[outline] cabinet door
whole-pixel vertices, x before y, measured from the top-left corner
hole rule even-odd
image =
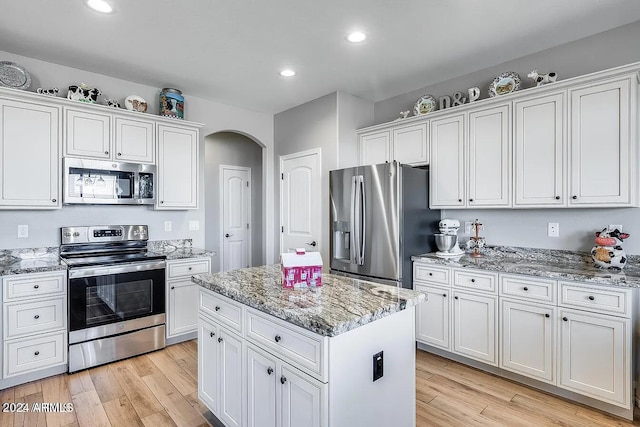
[[[65,144],[65,155],[101,159],[110,159],[112,155],[110,151],[111,131],[111,116],[106,114],[92,113],[67,109],[65,109],[66,126],[65,133],[66,137]]]
[[[501,352],[500,367],[547,383],[555,384],[554,360],[555,338],[555,307],[529,304],[506,300],[501,300],[501,309],[500,348]]]
[[[167,319],[168,323],[167,338],[178,335],[196,331],[198,322],[198,306],[199,286],[189,280],[173,281],[168,283],[169,288],[168,295],[168,308]]]
[[[464,159],[465,131],[464,132],[465,114],[454,116],[431,121],[430,128],[430,208],[453,208],[466,207],[464,192],[465,182]]]
[[[233,334],[220,327],[219,332],[220,336],[218,337],[220,378],[220,396],[219,419],[227,426],[234,426],[238,427],[244,425],[243,418],[243,373],[242,341]]]
[[[198,188],[198,130],[162,125],[158,125],[158,193],[156,209],[180,209],[197,208]]]
[[[60,192],[60,108],[51,106],[5,100],[0,100],[0,207],[23,208],[59,208],[61,203]]]
[[[136,120],[115,117],[115,158],[120,161],[124,161],[140,163],[154,163],[155,155],[154,123],[150,121]]]
[[[472,294],[454,291],[453,312],[453,340],[453,351],[464,356],[497,366],[496,349],[496,301],[497,297]]]
[[[611,82],[600,82],[578,89],[570,90],[570,198],[569,204],[573,206],[598,205],[609,206],[621,206],[629,205],[635,201],[631,190],[636,188],[631,167],[636,168],[631,147],[633,139],[630,132],[632,120],[634,121],[636,84],[632,84],[630,78]]]
[[[198,326],[198,396],[213,413],[219,415],[219,361],[218,342],[219,334],[218,327],[213,323],[200,316]]]
[[[566,203],[566,198],[564,194],[564,162],[565,142],[564,119],[564,92],[514,103],[515,115],[515,164],[514,168],[515,180],[515,205],[539,207],[544,206],[560,206]]]
[[[360,136],[359,147],[360,165],[367,165],[383,163],[390,160],[390,140],[391,134],[389,130],[363,135]]]
[[[247,364],[247,422],[249,427],[276,427],[276,399],[278,382],[276,372],[276,358],[248,343],[246,360]]]
[[[627,408],[631,408],[630,395],[631,361],[631,325],[630,320],[611,316],[599,315],[578,311],[560,310],[560,337],[559,386],[594,398]]]
[[[416,317],[416,340],[426,344],[438,347],[446,350],[450,350],[450,330],[449,326],[450,306],[450,289],[419,285],[415,285],[416,290],[427,294],[427,300],[417,306]]]
[[[469,113],[469,143],[468,206],[506,207],[510,206],[511,165],[510,154],[511,129],[510,104],[492,108],[474,111]]]
[[[393,129],[392,150],[392,159],[404,164],[413,165],[412,166],[429,164],[427,133],[427,123],[423,123],[415,125],[402,127]]]
[[[319,427],[326,424],[323,408],[325,404],[326,385],[300,372],[295,369],[283,364],[280,370],[280,375],[277,377],[281,387],[281,397],[279,406],[280,418],[282,427]]]

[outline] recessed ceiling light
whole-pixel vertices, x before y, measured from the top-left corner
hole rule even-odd
[[[85,4],[90,8],[95,11],[106,14],[110,14],[114,12],[112,6],[105,1],[103,0],[85,0]]]
[[[283,69],[279,74],[284,77],[290,77],[295,76],[296,72],[290,69]]]
[[[354,32],[350,34],[349,34],[347,38],[347,40],[354,43],[358,43],[363,41],[366,39],[366,35],[364,33],[360,32]]]

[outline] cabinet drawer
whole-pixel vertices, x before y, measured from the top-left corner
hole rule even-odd
[[[189,276],[197,274],[208,273],[210,270],[210,259],[198,259],[200,260],[193,261],[176,263],[172,262],[168,263],[168,276],[170,279],[180,277]]]
[[[556,300],[556,281],[529,277],[525,276],[518,276],[500,275],[500,288],[499,292],[500,296],[519,298],[525,299],[529,301],[533,301],[544,302],[554,304]]]
[[[627,317],[631,315],[631,289],[614,289],[602,286],[595,286],[579,285],[569,282],[559,282],[560,288],[559,305],[563,306],[621,315]]]
[[[18,299],[27,298],[36,298],[40,296],[63,293],[66,291],[66,271],[54,273],[34,274],[8,276],[3,279],[4,289],[4,301],[6,302]]]
[[[487,292],[497,293],[497,274],[493,273],[479,272],[472,270],[453,270],[454,277],[453,284],[454,287]]]
[[[54,334],[48,334],[45,336],[31,337],[15,340],[5,341],[4,346],[4,376],[7,377],[30,372],[67,363],[66,331],[62,331]]]
[[[227,298],[204,289],[201,289],[199,296],[199,310],[213,319],[225,325],[241,334],[243,333],[243,326],[242,307],[237,303]]]
[[[66,310],[65,309],[65,297],[56,298],[31,302],[4,303],[4,338],[7,339],[36,333],[40,333],[58,329],[65,327]]]
[[[435,284],[450,285],[449,280],[450,269],[446,268],[439,267],[435,267],[428,265],[422,264],[414,261],[413,268],[413,280],[417,282],[431,283]]]
[[[254,342],[271,350],[278,354],[290,363],[322,381],[325,374],[324,362],[325,338],[297,328],[293,329],[291,325],[252,309],[247,309],[246,314],[247,331],[246,336]]]

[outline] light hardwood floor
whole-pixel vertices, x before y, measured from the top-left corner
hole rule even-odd
[[[197,345],[195,340],[170,346],[163,350],[69,375],[64,374],[0,391],[0,402],[28,402],[73,403],[75,411],[67,413],[0,413],[0,427],[107,426],[119,427],[136,426],[186,426],[190,427],[211,425],[212,415],[197,399]],[[417,351],[416,364],[417,426],[541,426],[545,425],[576,426],[623,426],[640,425],[638,421],[631,423],[512,382],[428,353]]]

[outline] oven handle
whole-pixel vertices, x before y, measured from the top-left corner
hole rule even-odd
[[[75,269],[69,269],[69,277],[70,279],[87,277],[112,275],[126,273],[163,269],[164,269],[166,265],[165,261],[157,261],[153,262],[133,263],[120,264],[114,266],[96,267],[83,267]]]

